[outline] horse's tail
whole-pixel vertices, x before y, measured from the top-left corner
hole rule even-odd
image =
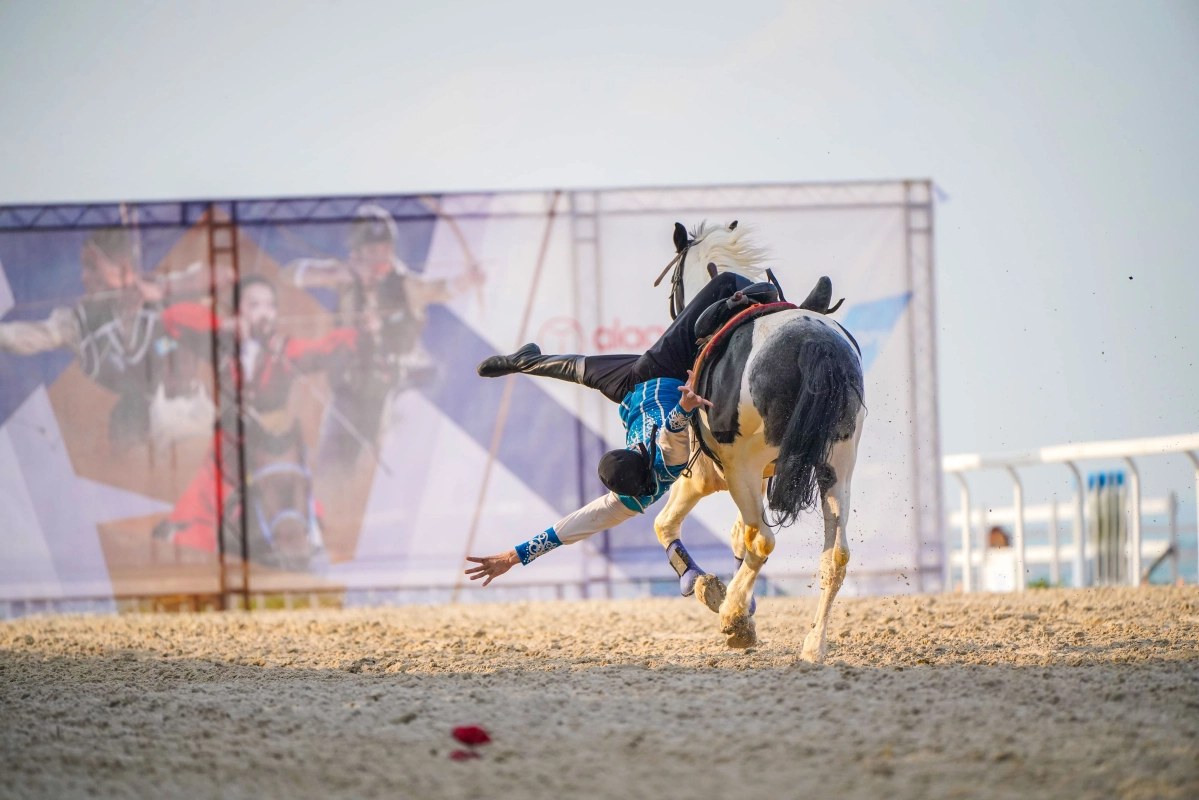
[[[804,340],[798,351],[799,390],[782,439],[768,496],[770,506],[778,516],[774,524],[784,526],[794,523],[801,512],[813,507],[818,500],[818,489],[826,489],[836,482],[836,476],[827,462],[834,443],[852,436],[863,394],[862,375],[856,354],[840,339],[820,337]]]

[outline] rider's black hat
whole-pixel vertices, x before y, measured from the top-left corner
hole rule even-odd
[[[598,471],[601,481],[608,489],[617,494],[632,497],[642,497],[655,494],[657,490],[657,482],[653,469],[656,453],[656,444],[657,426],[650,435],[650,449],[641,443],[637,443],[637,449],[625,449],[610,451],[601,458]]]

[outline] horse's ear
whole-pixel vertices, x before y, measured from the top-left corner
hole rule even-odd
[[[729,230],[732,231],[736,229],[738,224],[738,220],[734,220],[729,226]]]
[[[707,266],[707,271],[711,279],[715,279],[717,277],[718,273],[717,265],[713,262],[709,262]]]
[[[687,246],[689,239],[685,226],[680,222],[676,222],[675,225],[673,237],[676,249],[676,253],[682,252]]]

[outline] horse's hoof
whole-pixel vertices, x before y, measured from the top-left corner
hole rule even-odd
[[[718,613],[727,593],[726,587],[716,575],[706,574],[699,577],[695,583],[695,595],[711,612]]]
[[[804,645],[801,651],[801,657],[802,659],[815,665],[822,665],[825,660],[825,653],[823,648],[818,640],[810,642],[806,639]]]
[[[740,616],[723,625],[721,631],[727,636],[726,645],[731,648],[744,649],[751,647],[757,643],[756,628],[753,619],[748,616]]]

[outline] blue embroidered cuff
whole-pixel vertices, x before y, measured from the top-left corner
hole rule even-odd
[[[562,543],[552,528],[538,534],[527,542],[517,545],[515,549],[522,564],[527,565],[536,558],[562,545]]]
[[[695,409],[689,412],[683,410],[680,405],[676,404],[674,408],[668,414],[666,420],[666,425],[667,429],[673,432],[678,432],[683,430],[687,425],[694,413]]]

